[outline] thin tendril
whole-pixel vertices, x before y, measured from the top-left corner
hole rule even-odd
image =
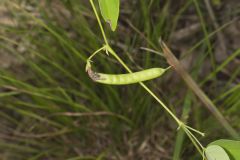
[[[187,128],[195,132],[196,133],[197,133],[202,136],[205,136],[205,133],[199,131],[187,125],[186,126]]]

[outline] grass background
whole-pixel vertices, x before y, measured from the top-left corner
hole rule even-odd
[[[87,75],[85,71],[85,61],[88,56],[102,45],[103,40],[91,7],[87,0],[76,1],[64,0],[30,0],[8,1],[2,0],[0,4],[0,12],[2,19],[0,23],[0,122],[0,157],[5,160],[18,159],[38,160],[65,159],[71,160],[102,159],[146,159],[201,159],[192,144],[181,131],[177,131],[177,126],[161,107],[137,84],[125,86],[111,86],[94,83]],[[104,24],[105,29],[112,46],[130,67],[135,71],[152,67],[164,67],[168,65],[164,57],[162,57],[158,41],[160,37],[166,41],[197,83],[207,94],[234,128],[239,131],[240,98],[239,37],[239,18],[240,10],[237,0],[226,1],[222,0],[202,1],[183,0],[179,1],[144,0],[132,1],[121,0],[121,7],[119,23],[116,33],[111,32],[110,27]],[[174,71],[170,71],[160,78],[146,83],[174,112],[191,126],[206,133],[206,137],[199,137],[202,143],[206,145],[213,140],[221,138],[232,138],[206,109]],[[93,64],[96,70],[109,73],[122,73],[126,71],[111,57],[100,53],[94,60]],[[153,54],[149,48],[159,52]],[[210,16],[212,9],[214,17]]]

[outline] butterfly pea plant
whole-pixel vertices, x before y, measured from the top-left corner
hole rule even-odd
[[[211,143],[205,148],[196,137],[194,133],[204,136],[205,134],[189,126],[184,123],[162,102],[160,98],[156,96],[156,94],[151,91],[143,82],[149,80],[160,77],[166,71],[171,68],[171,66],[167,68],[152,68],[137,72],[133,72],[112,48],[109,44],[104,30],[98,13],[95,6],[93,0],[89,0],[97,20],[104,40],[104,44],[101,48],[96,50],[87,60],[86,65],[86,70],[90,78],[94,81],[100,83],[111,85],[125,85],[130,84],[137,83],[141,86],[159,103],[176,122],[179,127],[177,128],[183,130],[192,142],[193,144],[201,155],[203,159],[208,160],[235,160],[240,159],[240,141],[226,140],[222,139]],[[111,55],[125,68],[128,73],[124,74],[112,74],[100,73],[93,71],[91,66],[92,58],[97,54],[101,52],[101,51],[105,51],[107,55]],[[101,14],[105,22],[109,24],[112,31],[116,31],[118,21],[120,4],[120,0],[97,0],[100,8]],[[164,42],[162,42],[165,46]]]

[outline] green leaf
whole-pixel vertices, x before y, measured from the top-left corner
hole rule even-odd
[[[116,29],[119,15],[119,8],[120,4],[119,0],[98,0],[100,7],[101,13],[104,19],[108,24],[109,22],[110,28],[111,26],[112,31],[116,31],[114,30]]]
[[[229,159],[228,155],[223,148],[217,145],[211,145],[207,147],[205,151],[205,152],[207,159],[208,160],[230,160],[230,157]]]
[[[215,141],[209,144],[209,146],[213,145],[217,145],[222,147],[228,154],[231,159],[232,160],[239,160],[240,158],[240,141],[229,140],[225,139],[221,139],[216,141]]]

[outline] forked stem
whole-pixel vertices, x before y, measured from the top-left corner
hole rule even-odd
[[[180,129],[181,127],[188,136],[199,152],[204,158],[203,150],[204,152],[204,148],[198,140],[191,132],[190,130],[194,131],[194,132],[198,133],[203,136],[204,134],[186,125],[176,116],[174,114],[156,95],[142,82],[139,82],[140,85],[156,100],[171,116],[176,122],[179,126]],[[126,64],[116,53],[110,46],[108,42],[102,25],[95,6],[93,2],[93,0],[89,0],[93,9],[99,25],[101,31],[105,42],[105,47],[107,53],[108,50],[110,54],[115,57],[118,62],[130,73],[132,73],[131,69],[126,65]],[[98,53],[98,49],[94,54],[90,56],[91,58],[96,54]],[[104,48],[100,48],[101,50]]]

